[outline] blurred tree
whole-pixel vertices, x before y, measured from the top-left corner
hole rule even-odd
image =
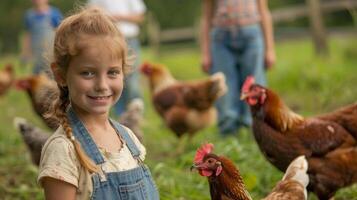
[[[167,1],[163,0],[144,0],[147,6],[149,11],[153,13],[154,16],[159,23],[161,28],[165,29],[175,27],[186,27],[194,24],[196,18],[200,16],[200,1],[192,0],[171,0]]]

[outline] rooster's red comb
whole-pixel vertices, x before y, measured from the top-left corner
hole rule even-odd
[[[151,66],[151,63],[147,61],[146,61],[141,64],[141,68],[146,68]]]
[[[255,79],[254,76],[247,76],[247,77],[242,87],[242,92],[248,92],[251,86],[251,85],[255,83]]]
[[[140,68],[140,71],[144,73],[149,73],[151,70],[151,65],[153,65],[149,62],[147,61],[143,63]]]
[[[214,147],[215,146],[211,143],[207,143],[203,144],[198,150],[197,148],[196,154],[194,158],[194,163],[201,163],[203,160],[204,156],[212,152],[212,151]]]

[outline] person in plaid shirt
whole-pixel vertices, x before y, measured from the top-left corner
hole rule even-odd
[[[247,127],[251,126],[252,120],[248,106],[242,101],[239,98],[242,85],[247,76],[254,75],[258,84],[266,85],[265,68],[270,69],[275,62],[275,54],[273,34],[273,27],[270,12],[267,4],[267,0],[203,0],[202,3],[202,21],[201,34],[202,70],[207,73],[212,74],[220,71],[225,73],[228,87],[228,93],[217,101],[218,116],[218,125],[220,132],[223,136],[234,134],[243,126]]]

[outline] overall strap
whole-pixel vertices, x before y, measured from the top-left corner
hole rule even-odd
[[[139,155],[140,157],[140,152],[138,148],[135,144],[134,142],[127,131],[121,124],[114,120],[110,119],[111,122],[117,130],[117,132],[124,140],[130,151],[132,155],[135,159],[139,159],[140,161]]]
[[[97,146],[85,127],[84,125],[77,116],[71,106],[70,105],[67,114],[68,118],[71,125],[72,131],[75,138],[77,140],[80,142],[81,146],[90,158],[98,165],[104,163],[104,160]]]

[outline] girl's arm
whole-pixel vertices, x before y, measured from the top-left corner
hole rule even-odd
[[[48,177],[44,177],[42,181],[43,186],[45,193],[45,199],[48,200],[64,200],[62,199],[71,200],[75,200],[76,198],[76,190],[77,188],[73,185],[63,181],[56,179]]]
[[[260,13],[261,17],[261,24],[264,36],[265,46],[265,65],[268,69],[272,67],[275,62],[276,58],[275,51],[274,42],[273,29],[273,25],[271,15],[267,4],[267,0],[258,0],[258,9]]]
[[[202,70],[207,73],[210,69],[212,63],[210,49],[210,33],[212,21],[213,11],[213,0],[203,0],[202,7],[202,11],[201,32],[201,52],[202,66]]]

